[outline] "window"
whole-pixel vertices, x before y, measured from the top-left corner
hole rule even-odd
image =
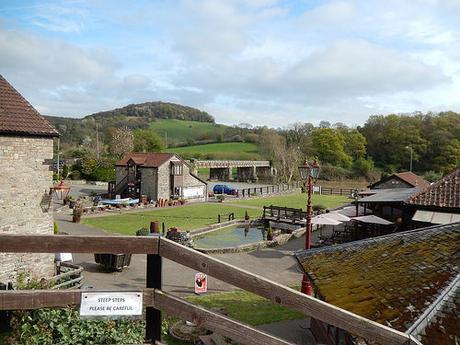
[[[181,164],[175,164],[173,163],[171,167],[171,175],[182,175],[183,173],[183,165]]]

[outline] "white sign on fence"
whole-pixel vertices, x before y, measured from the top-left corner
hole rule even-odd
[[[81,295],[80,316],[129,316],[142,315],[143,297],[142,292],[82,292]]]

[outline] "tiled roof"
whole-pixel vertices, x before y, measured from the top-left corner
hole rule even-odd
[[[421,177],[417,175],[412,172],[401,172],[403,173],[399,173],[393,174],[396,176],[415,187],[419,187],[421,189],[427,188],[430,184],[430,183]]]
[[[429,206],[445,208],[460,208],[460,168],[459,168],[427,188],[426,190],[410,198],[408,202],[410,204],[425,206]]]
[[[34,109],[14,87],[10,85],[6,79],[0,75],[0,134],[43,136],[56,137],[60,135],[56,130],[38,111]]]
[[[297,258],[303,269],[307,273],[325,301],[367,318],[400,330],[405,331],[411,326],[430,304],[436,300],[437,294],[451,282],[460,272],[460,223],[450,225],[436,226],[388,235],[340,245],[320,248],[307,251],[303,250],[296,253]]]
[[[424,334],[420,337],[423,344],[431,344],[442,345],[459,344],[460,340],[460,289],[457,289],[453,295],[436,315],[434,319],[428,325],[424,330]]]
[[[403,172],[401,173],[395,173],[384,178],[380,180],[369,186],[372,189],[380,184],[389,180],[395,177],[398,178],[413,187],[417,187],[421,189],[425,189],[426,188],[431,184],[421,177],[417,175],[412,172]]]
[[[129,160],[132,159],[136,165],[140,165],[146,167],[159,167],[176,155],[172,153],[127,153],[121,160],[116,163],[116,166],[126,166]]]

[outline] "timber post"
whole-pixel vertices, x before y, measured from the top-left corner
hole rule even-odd
[[[161,341],[161,325],[162,321],[161,316],[161,311],[152,307],[146,307],[146,321],[145,338],[146,342],[153,344]],[[162,257],[158,254],[147,254],[146,284],[146,288],[152,288],[161,290],[162,286]],[[155,221],[150,223],[150,230],[151,236],[155,236],[160,237],[159,222]]]

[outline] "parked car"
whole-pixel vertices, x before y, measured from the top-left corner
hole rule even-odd
[[[236,189],[226,185],[215,185],[213,189],[213,193],[216,194],[221,194],[234,195],[238,195],[238,191]]]

